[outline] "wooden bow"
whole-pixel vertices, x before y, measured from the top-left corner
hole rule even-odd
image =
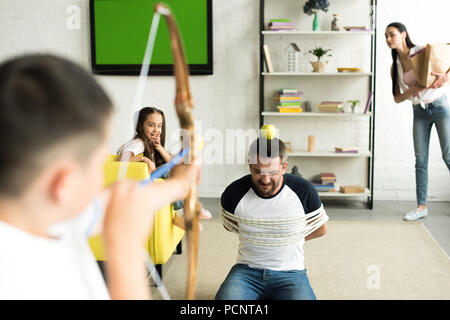
[[[197,148],[195,144],[193,112],[193,108],[189,86],[189,75],[182,43],[178,27],[170,10],[166,4],[162,3],[157,3],[154,8],[155,12],[164,16],[168,26],[173,57],[176,86],[175,106],[178,118],[180,123],[180,127],[189,133],[190,141],[190,150],[189,155],[190,163],[194,162]],[[199,230],[199,225],[198,221],[201,210],[201,206],[198,202],[197,191],[197,183],[193,183],[184,204],[184,219],[186,230],[188,246],[188,269],[187,290],[186,297],[191,300],[195,298],[195,289],[197,268],[198,252]]]

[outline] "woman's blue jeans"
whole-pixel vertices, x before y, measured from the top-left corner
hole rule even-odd
[[[415,156],[416,190],[417,204],[426,205],[428,184],[428,161],[430,136],[432,125],[435,124],[442,152],[442,157],[450,172],[450,108],[445,94],[431,103],[427,104],[425,109],[418,105],[413,105],[414,114],[413,129],[413,133]]]
[[[316,300],[315,295],[309,283],[306,270],[278,271],[252,268],[244,264],[235,264],[232,268],[217,293],[215,299],[218,300]]]

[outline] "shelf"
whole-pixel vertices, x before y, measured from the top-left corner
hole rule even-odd
[[[262,34],[271,36],[274,35],[283,35],[283,36],[287,35],[291,36],[300,35],[371,35],[375,33],[372,31],[262,31]]]
[[[369,117],[373,114],[371,112],[363,113],[352,113],[348,112],[340,113],[324,113],[312,112],[290,113],[284,113],[273,111],[274,112],[268,111],[264,111],[263,113],[262,111],[262,116],[281,117],[337,117],[342,118],[363,117]]]
[[[301,72],[297,73],[291,72],[262,72],[261,74],[264,76],[320,76],[318,77],[323,76],[321,77],[328,76],[349,77],[356,76],[371,76],[374,74],[371,72]]]
[[[259,54],[260,58],[259,79],[259,126],[272,121],[284,131],[284,139],[293,142],[298,136],[297,130],[307,129],[308,134],[319,134],[329,127],[336,128],[344,127],[342,137],[338,134],[329,137],[330,143],[313,152],[297,149],[287,154],[289,161],[294,162],[299,161],[304,164],[303,173],[308,177],[323,171],[329,172],[336,171],[342,178],[341,182],[353,182],[365,187],[363,193],[340,193],[338,184],[336,188],[337,192],[318,192],[321,198],[357,200],[367,201],[369,209],[373,208],[374,155],[376,78],[375,65],[377,42],[377,1],[372,1],[368,4],[358,3],[357,9],[370,11],[364,22],[357,15],[345,23],[349,25],[365,26],[366,30],[348,31],[341,27],[341,31],[329,31],[329,24],[324,31],[314,31],[306,25],[296,30],[288,30],[272,31],[267,25],[268,19],[290,14],[291,6],[279,1],[260,0]],[[324,72],[313,72],[308,62],[298,69],[293,69],[303,72],[289,72],[282,67],[275,67],[286,63],[287,54],[281,52],[280,44],[300,41],[305,49],[317,44],[319,39],[320,45],[326,48],[335,47],[340,50],[348,50],[347,61],[327,65]],[[282,88],[299,88],[308,95],[311,108],[301,113],[280,113],[269,96]],[[355,96],[361,101],[356,113],[352,113],[346,103],[344,110],[350,112],[330,113],[320,112],[317,106],[326,94],[328,100],[347,101],[341,98]],[[339,139],[349,140],[353,136],[349,133],[356,134],[369,134],[368,145],[363,145],[359,153],[335,153],[334,146],[353,145]],[[335,8],[338,11],[350,11],[357,0],[352,0]],[[371,93],[373,94],[370,106],[366,113],[363,99]],[[264,44],[270,46],[271,42],[276,54],[271,57],[265,52]],[[273,61],[271,70],[276,72],[266,72],[269,58]],[[353,132],[353,123],[358,125],[357,132]],[[338,72],[346,69],[360,72]],[[351,170],[346,168],[348,164],[354,164]],[[311,125],[303,129],[303,124]],[[306,145],[298,146],[306,149]]]
[[[320,150],[312,152],[309,152],[305,150],[293,150],[293,152],[292,153],[288,153],[288,157],[324,157],[343,158],[347,158],[351,157],[353,158],[358,157],[363,158],[367,158],[371,157],[371,152],[369,151],[361,151],[358,153],[337,153],[331,150]]]
[[[364,197],[370,197],[371,195],[370,190],[367,188],[365,188],[365,192],[363,193],[343,193],[336,191],[338,192],[318,192],[319,196],[322,198],[328,197],[331,198],[345,198]],[[339,187],[336,187],[337,190],[339,190]]]

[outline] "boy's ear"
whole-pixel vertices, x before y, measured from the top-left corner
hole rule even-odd
[[[73,195],[76,187],[76,183],[78,166],[73,162],[69,161],[65,161],[56,167],[55,167],[51,174],[49,181],[49,193],[51,200],[59,204],[63,204],[69,201]]]

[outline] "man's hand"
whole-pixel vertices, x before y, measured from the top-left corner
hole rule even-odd
[[[324,236],[327,232],[327,228],[326,223],[319,228],[307,236],[305,237],[305,241],[311,240],[316,238]]]

